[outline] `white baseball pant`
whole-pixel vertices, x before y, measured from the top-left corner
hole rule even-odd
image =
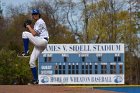
[[[43,38],[44,37],[33,36],[30,32],[24,31],[22,34],[22,38],[28,38],[30,41],[31,42],[34,44],[34,48],[30,57],[30,61],[29,62],[30,68],[32,68],[36,67],[36,65],[35,61],[36,61],[38,57],[46,47],[46,46],[48,42],[48,41]]]

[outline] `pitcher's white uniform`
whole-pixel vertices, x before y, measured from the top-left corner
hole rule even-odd
[[[41,19],[43,18],[39,18],[36,22],[34,26],[34,30],[38,33],[38,36],[34,36],[29,32],[26,31],[22,33],[22,38],[27,38],[35,45],[31,55],[30,58],[29,65],[30,63],[30,68],[32,68],[36,67],[36,66],[35,62],[38,57],[45,48],[48,42],[49,41],[43,38],[45,38],[49,39],[49,36],[45,22]]]

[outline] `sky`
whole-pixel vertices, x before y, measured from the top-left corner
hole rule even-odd
[[[6,9],[9,5],[17,6],[25,3],[25,4],[29,4],[27,3],[31,4],[29,3],[35,0],[0,0],[1,2],[1,7],[3,11],[4,16],[5,15]]]
[[[16,5],[24,3],[27,3],[32,1],[34,0],[1,0],[1,3],[6,3],[6,6],[10,4]]]

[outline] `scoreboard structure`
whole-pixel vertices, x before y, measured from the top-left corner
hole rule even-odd
[[[124,44],[48,44],[46,48],[40,56],[39,55],[38,62],[38,72],[39,84],[124,84],[124,67]]]

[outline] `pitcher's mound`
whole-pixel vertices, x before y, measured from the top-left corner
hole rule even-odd
[[[98,90],[94,88],[81,88],[77,87],[76,89],[76,87],[60,86],[52,86],[48,85],[50,86],[44,85],[0,85],[0,93],[116,93],[118,92],[106,91],[102,90]]]

